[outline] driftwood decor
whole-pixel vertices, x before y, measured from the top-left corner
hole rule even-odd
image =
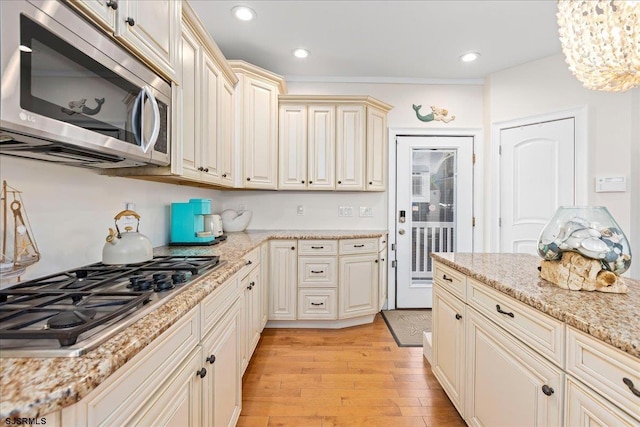
[[[561,259],[556,261],[541,260],[540,276],[544,279],[563,289],[591,291],[597,291],[611,293],[628,293],[628,286],[614,273],[603,269],[600,261],[582,256],[581,254],[574,252],[564,252]]]

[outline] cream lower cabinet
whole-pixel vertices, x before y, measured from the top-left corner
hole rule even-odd
[[[372,314],[378,312],[378,298],[379,286],[378,277],[379,273],[378,244],[378,239],[346,239],[339,242],[339,285],[338,289],[339,303],[338,318],[343,319]]]
[[[631,427],[640,425],[639,421],[635,420],[595,392],[588,387],[583,385],[569,376],[566,377],[565,413],[565,421],[564,426],[569,427],[618,427],[627,426]]]
[[[61,411],[61,426],[108,426],[121,425],[144,426],[159,425],[202,426],[232,426],[236,424],[241,410],[241,293],[239,277],[235,276],[222,285],[102,383],[79,402]]]
[[[242,402],[241,379],[241,316],[240,301],[236,300],[228,312],[202,341],[202,353],[199,370],[203,387],[203,426],[230,427],[235,425],[240,415]]]
[[[470,426],[562,426],[563,392],[563,372],[500,329],[474,310],[470,309],[466,311],[467,321],[467,371],[466,376],[468,389],[465,419]],[[440,341],[434,349],[434,355],[440,351]]]
[[[387,236],[385,235],[380,238],[379,245],[379,251],[378,255],[379,261],[378,265],[379,265],[379,300],[378,307],[381,311],[387,299],[388,283],[388,275]]]
[[[269,309],[268,320],[296,320],[297,312],[297,240],[274,240],[269,242],[269,285],[268,289],[269,299]]]
[[[247,367],[260,338],[262,328],[261,324],[262,320],[262,309],[263,305],[262,296],[264,289],[263,279],[262,278],[260,248],[256,248],[249,253],[245,257],[247,264],[240,273],[241,281],[240,285],[243,291],[242,322],[242,360],[241,367],[243,375]]]
[[[466,380],[465,375],[465,303],[446,291],[435,282],[434,286],[433,305],[432,339],[438,343],[432,353],[432,371],[440,383],[459,413],[464,414]]]

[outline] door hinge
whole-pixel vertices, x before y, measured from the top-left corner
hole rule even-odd
[[[499,224],[498,224],[500,228],[502,225],[502,221],[500,216],[498,220]]]
[[[503,146],[499,145],[499,155],[503,154],[502,153],[502,147]]]
[[[391,245],[391,250],[394,251],[396,250],[396,244],[394,243],[392,244]]]
[[[475,227],[476,223],[476,221],[475,217],[472,217],[472,227]]]
[[[394,268],[398,265],[397,264],[396,260],[393,260],[391,263],[391,267]]]
[[[472,158],[472,164],[474,164],[475,166],[476,160],[476,155],[477,154],[473,153]]]

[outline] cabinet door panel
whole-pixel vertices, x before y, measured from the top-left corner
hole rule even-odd
[[[115,28],[116,11],[107,5],[108,0],[71,0],[71,4],[85,13],[93,20],[101,26],[110,31],[113,32]]]
[[[353,106],[337,105],[336,148],[336,190],[364,190],[365,123],[364,116],[365,106]]]
[[[464,364],[465,348],[464,337],[464,320],[466,316],[464,303],[444,290],[437,284],[434,288],[433,313],[433,361],[432,368],[434,374],[460,414],[464,417],[464,397],[465,391]]]
[[[263,188],[272,189],[276,188],[277,172],[278,163],[277,136],[277,88],[273,85],[255,79],[247,78],[245,85],[244,107],[245,111],[244,138],[244,170],[247,179],[244,184],[246,188]]]
[[[199,55],[200,48],[197,40],[189,27],[186,24],[183,29],[182,38],[182,61],[181,78],[183,83],[179,88],[182,95],[182,111],[178,113],[182,115],[182,119],[179,124],[181,128],[182,157],[183,175],[191,177],[199,177],[198,167],[200,143],[200,134],[198,130],[200,125],[200,87],[199,80],[200,76]]]
[[[235,173],[234,166],[234,139],[235,135],[234,128],[234,87],[226,79],[222,78],[220,92],[220,120],[219,124],[220,130],[220,177],[220,181],[227,186],[233,186],[233,181]]]
[[[360,316],[370,314],[377,312],[378,276],[377,253],[372,254],[342,256],[339,261],[340,265],[339,282],[339,318],[342,319]]]
[[[279,129],[279,181],[278,185],[280,189],[305,189],[307,186],[307,110],[305,105],[287,105],[280,107],[279,118],[280,118]]]
[[[219,88],[221,75],[220,71],[212,59],[207,54],[203,54],[203,60],[202,85],[201,94],[202,98],[201,103],[201,112],[202,116],[201,127],[201,149],[202,153],[201,166],[204,168],[203,173],[203,179],[209,181],[216,181],[219,175],[218,165],[219,159],[219,113],[218,106]]]
[[[384,191],[386,187],[387,155],[386,115],[383,111],[369,107],[367,109],[367,117],[366,172],[367,177],[366,188],[369,191]]]
[[[467,314],[467,384],[469,388],[466,394],[468,401],[465,413],[467,422],[473,426],[537,426],[541,427],[562,425],[563,375],[561,371],[532,351],[506,334],[473,309],[468,309]],[[547,386],[552,390],[550,395],[545,394],[542,386]]]
[[[309,149],[307,175],[309,189],[328,190],[334,189],[335,185],[335,108],[332,106],[318,106],[310,105],[308,108],[308,151]]]
[[[604,398],[578,382],[567,376],[566,386],[565,407],[565,427],[581,427],[588,426],[592,427],[625,426],[637,426],[639,423],[635,421]]]
[[[289,241],[273,241],[269,242],[270,247],[269,260],[269,269],[270,273],[269,286],[269,320],[296,320],[297,286],[297,242],[293,240]]]

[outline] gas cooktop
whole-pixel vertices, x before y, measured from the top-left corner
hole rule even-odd
[[[18,284],[0,291],[0,357],[46,357],[79,356],[94,348],[156,308],[183,289],[192,279],[221,265],[219,256],[158,256],[147,262],[138,264],[116,265],[94,264]]]

